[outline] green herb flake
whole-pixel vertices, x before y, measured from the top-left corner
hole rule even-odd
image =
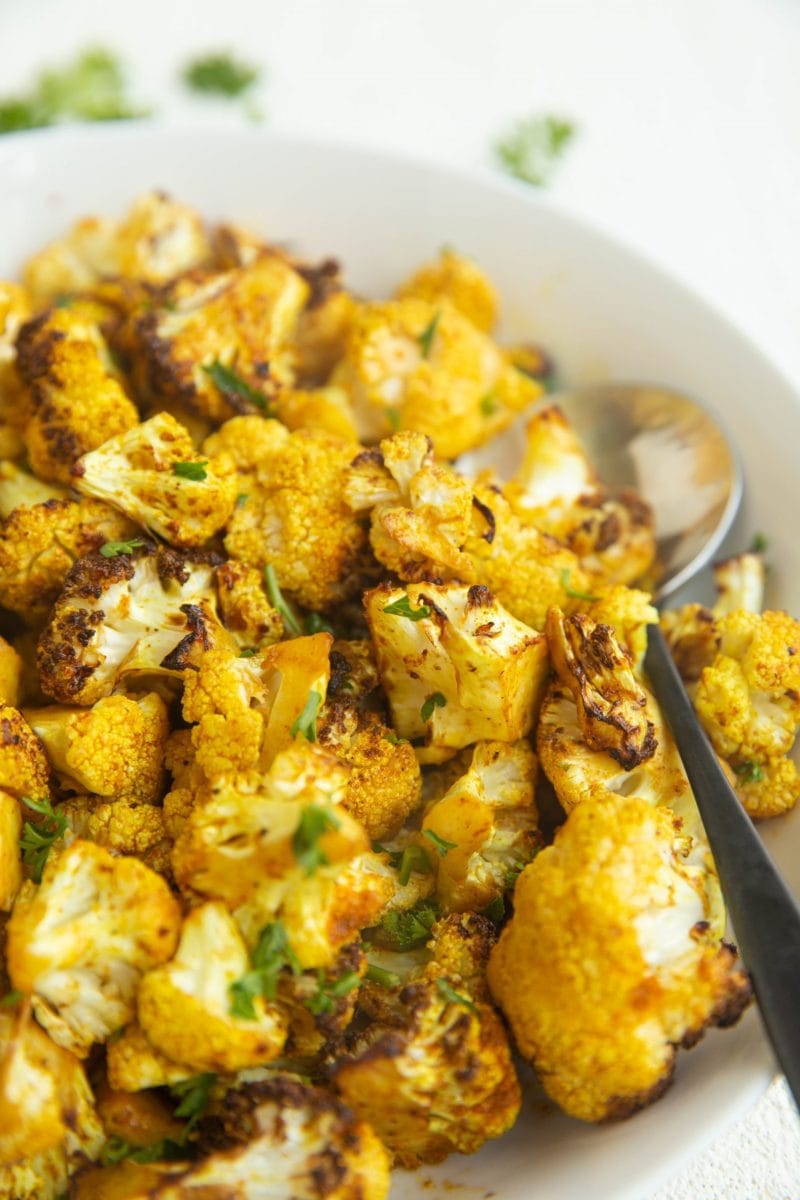
[[[241,509],[247,502],[249,498],[249,493],[240,493],[236,496],[235,505],[235,509]]]
[[[307,876],[313,875],[319,866],[328,865],[328,860],[319,844],[321,837],[327,832],[336,830],[341,826],[338,818],[331,812],[314,804],[308,804],[304,808],[298,825],[293,835],[292,844],[295,857],[299,865],[304,869]]]
[[[317,991],[306,999],[305,1003],[310,1012],[315,1015],[321,1015],[333,1012],[335,1005],[335,1000],[350,993],[359,986],[360,978],[356,972],[351,971],[333,980],[326,980],[324,971],[319,970],[317,974]]]
[[[437,989],[448,1003],[460,1004],[473,1012],[477,1013],[477,1008],[475,1004],[469,997],[465,996],[458,992],[443,978],[439,978],[436,982]]]
[[[749,550],[750,553],[760,554],[765,552],[768,548],[769,543],[767,537],[761,532],[756,532],[753,537]]]
[[[748,761],[738,765],[733,769],[743,784],[761,782],[765,776],[761,765],[754,761]]]
[[[137,1147],[114,1134],[106,1140],[99,1160],[102,1166],[112,1166],[124,1161],[130,1161],[141,1164],[168,1161],[178,1161],[186,1157],[186,1147],[179,1141],[167,1138],[147,1146]]]
[[[399,410],[392,407],[390,407],[385,410],[386,417],[391,427],[394,432],[398,431],[400,427],[400,421],[401,419]]]
[[[409,620],[416,622],[430,617],[432,610],[423,603],[417,609],[413,609],[410,599],[408,595],[404,595],[397,600],[383,607],[382,611],[390,615],[404,617]]]
[[[215,360],[211,365],[204,365],[202,368],[223,395],[233,395],[253,404],[267,414],[270,407],[267,397],[248,383],[230,368]]]
[[[407,885],[413,872],[424,874],[430,874],[432,870],[430,862],[424,849],[417,844],[412,843],[404,849],[398,865],[399,869],[399,882],[402,887]]]
[[[23,796],[23,804],[33,811],[42,815],[45,819],[35,826],[26,820],[20,840],[23,861],[30,871],[32,880],[39,884],[52,846],[67,830],[67,821],[64,816],[55,812],[49,799],[38,801]]]
[[[178,462],[173,464],[172,471],[174,476],[196,482],[206,481],[207,477],[206,467],[208,466],[208,460],[197,462]]]
[[[11,990],[0,999],[0,1008],[5,1009],[11,1009],[17,1007],[24,998],[24,994],[18,990]]]
[[[376,941],[386,948],[401,951],[413,949],[426,944],[430,939],[432,928],[439,915],[436,905],[430,901],[421,901],[410,909],[390,911],[384,914],[376,931]]]
[[[291,727],[290,733],[293,738],[297,737],[300,732],[309,742],[317,742],[316,717],[322,702],[322,696],[316,690],[311,690],[302,711]]]
[[[441,317],[441,311],[437,309],[428,325],[417,338],[420,347],[422,352],[423,358],[428,359]]]
[[[479,403],[481,412],[484,416],[489,417],[495,414],[498,410],[498,405],[495,393],[491,390],[481,398]]]
[[[401,977],[396,973],[373,964],[369,964],[364,979],[387,989],[397,987],[401,982]]]
[[[170,1091],[173,1097],[180,1101],[174,1112],[175,1117],[187,1119],[188,1123],[184,1136],[193,1129],[197,1122],[206,1110],[217,1077],[216,1073],[203,1073],[170,1086]]]
[[[301,636],[303,631],[297,618],[282,595],[273,564],[267,564],[264,569],[264,576],[266,591],[272,607],[278,611],[282,617],[286,628],[295,636]]]
[[[258,647],[246,647],[239,650],[239,658],[249,658],[253,657],[258,654]]]
[[[446,697],[441,692],[436,692],[429,695],[423,703],[420,710],[420,714],[423,721],[426,721],[430,719],[435,709],[445,707],[447,703]]]
[[[0,101],[0,134],[52,125],[60,121],[73,120],[90,122],[127,119],[148,115],[148,109],[134,108],[127,99],[124,72],[120,60],[105,48],[91,48],[83,51],[71,63],[41,72],[29,93]]]
[[[450,842],[438,835],[431,829],[423,829],[422,833],[435,847],[440,857],[444,857],[451,850],[457,848],[457,843]]]
[[[239,96],[248,90],[259,80],[260,69],[235,59],[232,54],[216,52],[201,56],[188,63],[183,70],[182,79],[185,85],[193,91],[205,94],[214,94],[232,98]]]
[[[305,618],[305,626],[307,635],[313,635],[322,632],[328,633],[335,637],[333,627],[325,621],[318,612],[309,612]]]
[[[387,729],[382,736],[383,740],[394,746],[404,745],[408,744],[408,739],[402,737]]]
[[[513,127],[494,143],[494,153],[500,165],[511,175],[534,186],[544,186],[549,182],[556,165],[576,132],[574,124],[568,120],[551,115],[534,115],[528,118],[516,121]]]
[[[285,929],[281,922],[272,922],[263,927],[251,956],[252,969],[229,986],[230,1005],[229,1010],[232,1015],[248,1020],[258,1019],[254,1001],[258,996],[273,1000],[277,994],[279,976],[286,967],[296,974],[300,972],[300,965],[288,941]]]
[[[499,894],[484,908],[483,914],[497,926],[502,922],[505,916],[505,901],[503,895]]]
[[[121,554],[131,554],[137,549],[141,547],[145,544],[143,539],[139,538],[131,538],[133,539],[118,541],[109,541],[103,544],[100,548],[100,554],[106,558],[111,558]]]
[[[562,588],[569,597],[589,602],[596,602],[600,597],[576,589],[571,586],[569,581],[571,573],[569,569],[565,568],[560,572],[560,580]]]

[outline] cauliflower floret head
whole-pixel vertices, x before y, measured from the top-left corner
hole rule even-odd
[[[20,802],[13,796],[0,789],[0,912],[10,912],[23,880],[20,842],[23,826]]]
[[[30,299],[25,290],[17,284],[0,280],[0,459],[15,459],[24,453],[23,431],[26,410],[21,382],[16,367],[16,338],[21,326],[31,315]]]
[[[78,560],[68,574],[63,588],[38,644],[38,663],[43,692],[59,702],[89,705],[114,691],[122,680],[136,676],[165,675],[179,678],[194,654],[208,649],[216,636],[227,637],[218,622],[213,581],[214,557],[199,553],[192,555],[146,544],[130,553],[119,553],[107,558],[98,553]]]
[[[479,330],[489,334],[497,321],[498,297],[493,284],[473,261],[459,254],[449,247],[443,247],[437,260],[424,264],[396,290],[398,299],[413,297],[424,300],[434,305],[443,300],[448,301]]]
[[[135,994],[141,974],[170,957],[177,941],[181,910],[163,879],[134,858],[115,856],[93,843],[78,840],[58,855],[50,854],[40,885],[26,884],[18,896],[7,930],[8,971],[14,987],[33,996],[34,1013],[57,1043],[84,1057],[94,1042],[102,1041],[134,1016]]]
[[[274,407],[275,415],[291,431],[302,429],[315,430],[328,433],[353,443],[358,443],[358,434],[349,399],[345,390],[334,385],[310,389],[284,388],[276,399]]]
[[[222,564],[216,571],[216,580],[220,614],[225,625],[239,645],[249,650],[256,647],[264,647],[280,641],[284,632],[283,618],[267,599],[261,573],[254,568],[233,559]]]
[[[509,424],[515,414],[540,396],[540,387],[512,367],[500,349],[445,298],[434,303],[414,297],[382,304],[365,304],[356,309],[344,356],[333,372],[332,381],[348,390],[361,440],[376,441],[397,429],[411,429],[431,436],[441,456],[451,458],[483,443]]]
[[[118,854],[131,855],[159,874],[170,875],[172,840],[166,828],[163,808],[157,805],[120,797],[110,802],[100,802],[96,796],[79,795],[62,802],[58,807],[58,814],[66,819],[70,830],[76,837],[93,842]]]
[[[365,594],[364,603],[375,646],[381,678],[389,700],[395,728],[408,739],[426,738],[418,756],[422,762],[449,758],[454,751],[483,739],[513,742],[531,732],[549,667],[545,639],[511,616],[483,586],[412,584],[403,589],[385,584]]]
[[[106,1067],[109,1086],[117,1092],[138,1092],[146,1089],[172,1085],[193,1076],[195,1072],[192,1068],[176,1062],[158,1051],[148,1040],[137,1022],[133,1021],[106,1045]]]
[[[187,430],[169,414],[163,412],[111,439],[78,460],[73,469],[76,487],[83,493],[105,501],[167,541],[179,545],[200,546],[225,525],[234,507],[237,486],[233,465],[225,455],[199,458]]]
[[[0,704],[16,707],[19,700],[21,679],[23,670],[23,664],[22,659],[13,645],[0,636]]]
[[[18,710],[8,705],[0,705],[0,788],[20,799],[29,796],[35,799],[49,798],[50,765],[42,743]]]
[[[746,974],[735,965],[735,953],[709,931],[705,882],[686,862],[687,839],[676,834],[673,815],[636,798],[617,798],[576,807],[557,834],[554,845],[541,852],[519,877],[514,898],[514,912],[490,958],[488,978],[492,993],[507,1017],[521,1054],[533,1063],[548,1094],[569,1114],[589,1122],[624,1116],[657,1098],[670,1083],[678,1044],[692,1045],[708,1025],[733,1023],[751,996]]]

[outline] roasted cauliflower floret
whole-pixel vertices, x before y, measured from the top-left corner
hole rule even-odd
[[[292,433],[276,422],[261,422],[267,429],[253,433],[252,426],[259,418],[235,418],[204,443],[204,453],[230,452],[240,474],[240,490],[247,498],[233,510],[224,544],[230,556],[258,569],[272,564],[279,584],[303,606],[315,610],[328,609],[355,593],[359,586],[359,566],[367,537],[361,523],[344,500],[345,469],[359,450],[358,445],[326,433],[303,429]]]
[[[27,723],[20,712],[11,706],[3,704],[0,708],[0,788],[20,799],[29,796],[35,799],[47,798],[50,793],[50,765],[43,744]]]
[[[16,338],[20,328],[31,316],[30,300],[24,289],[15,283],[0,281],[0,459],[15,459],[24,453],[23,433],[26,411],[24,394],[16,366]]]
[[[402,300],[411,297],[424,300],[434,305],[444,300],[450,303],[478,329],[489,334],[497,321],[498,299],[494,285],[473,261],[455,252],[452,248],[443,247],[437,260],[424,264],[397,289],[397,297]]]
[[[19,801],[7,792],[0,790],[0,912],[10,911],[23,881],[20,841],[23,829],[22,813]]]
[[[63,497],[16,507],[0,526],[0,604],[35,624],[45,618],[56,599],[75,560],[95,551],[108,541],[122,540],[135,536],[136,528],[127,518],[98,500],[86,498],[78,500]]]
[[[758,552],[746,552],[714,564],[713,573],[717,596],[713,609],[714,617],[720,617],[739,610],[754,613],[760,613],[763,607],[765,580],[765,568],[763,556]]]
[[[298,379],[305,385],[314,385],[326,382],[332,369],[344,353],[357,302],[341,285],[338,262],[328,259],[317,266],[310,266],[295,262],[291,264],[299,271],[310,286],[310,295],[291,336],[291,346]],[[281,400],[279,396],[278,404],[282,420]],[[344,411],[349,413],[349,403]],[[353,428],[352,437],[357,437]]]
[[[347,392],[340,387],[326,386],[311,389],[286,388],[281,391],[274,404],[275,415],[291,431],[303,429],[325,432],[353,443],[358,443],[358,434]]]
[[[4,519],[20,506],[29,507],[43,503],[48,500],[64,500],[69,492],[62,485],[44,482],[13,461],[3,460],[0,464],[0,516]]]
[[[197,272],[183,276],[164,288],[157,298],[157,304],[134,317],[135,378],[142,393],[163,404],[178,403],[217,424],[238,413],[268,412],[272,396],[281,386],[292,382],[291,361],[286,344],[308,295],[308,285],[281,256],[269,255],[256,258],[250,265],[219,273]]]
[[[705,880],[686,864],[687,840],[675,827],[673,815],[636,798],[617,798],[577,807],[556,835],[555,845],[542,851],[519,877],[514,898],[514,913],[491,956],[488,975],[491,992],[507,1017],[521,1054],[533,1063],[548,1094],[570,1115],[591,1122],[627,1115],[660,1096],[671,1080],[677,1045],[692,1045],[709,1025],[735,1022],[750,996],[748,977],[735,963],[735,952],[709,931]]]
[[[30,394],[30,416],[25,429],[25,440],[31,467],[41,478],[69,484],[73,465],[81,455],[135,426],[139,419],[137,410],[125,393],[113,370],[108,350],[99,328],[100,310],[92,304],[76,303],[68,307],[47,310],[24,325],[17,338],[18,370]]]
[[[226,456],[199,458],[187,429],[167,413],[160,413],[134,428],[110,439],[78,460],[73,470],[77,490],[105,501],[165,540],[178,545],[200,546],[226,524],[234,507],[237,483],[232,463]]]
[[[13,645],[0,636],[0,704],[15,707],[19,704],[20,686],[23,669],[22,659]]]
[[[419,755],[421,762],[442,761],[458,749],[484,739],[515,741],[531,732],[549,667],[545,638],[513,618],[483,586],[411,584],[404,589],[385,584],[365,594],[367,617],[374,641],[381,678],[389,701],[396,730],[407,739],[426,738]]]
[[[217,568],[216,577],[219,611],[224,624],[240,646],[248,650],[258,647],[265,647],[281,640],[284,632],[284,624],[282,616],[270,603],[265,593],[262,575],[254,568],[230,559]]]
[[[541,392],[537,384],[512,368],[499,348],[444,298],[433,303],[416,297],[379,304],[364,304],[355,311],[344,355],[333,372],[331,382],[345,388],[351,400],[360,438],[371,443],[387,436],[395,429],[409,429],[431,436],[441,456],[450,459],[482,443],[508,425],[514,414],[533,402]]]
[[[266,1003],[262,995],[251,998],[256,1016],[252,1019],[232,1014],[231,986],[247,974],[250,966],[247,948],[227,908],[222,903],[207,903],[191,911],[184,920],[177,949],[172,960],[144,974],[138,988],[138,1020],[146,1037],[157,1050],[200,1072],[232,1072],[270,1061],[279,1055],[285,1044],[288,1022],[285,1012],[275,1003]]]
[[[43,692],[58,702],[90,705],[137,676],[165,675],[179,678],[195,654],[202,654],[220,634],[227,638],[218,621],[213,583],[213,556],[183,554],[147,544],[131,552],[105,557],[98,553],[78,560],[69,572],[38,645],[38,662]]]
[[[76,837],[93,842],[118,854],[132,855],[159,874],[170,874],[172,841],[165,826],[163,809],[157,805],[124,798],[116,799],[110,802],[99,802],[95,796],[74,796],[58,805],[58,813],[67,819],[68,827]]]
[[[144,1035],[140,1025],[134,1021],[107,1043],[106,1050],[106,1066],[109,1085],[114,1090],[124,1092],[136,1092],[150,1088],[168,1086],[189,1078],[195,1074],[192,1068],[178,1063],[157,1051]]]
[[[136,988],[141,974],[169,958],[177,941],[180,919],[179,907],[163,879],[132,857],[117,857],[93,843],[78,840],[58,855],[50,854],[40,886],[27,883],[20,892],[7,928],[8,971],[14,988],[33,996],[33,1012],[55,1042],[84,1057],[94,1042],[103,1041],[134,1016]]]
[[[562,685],[570,690],[577,706],[578,720],[585,741],[590,748],[606,751],[627,770],[651,758],[656,748],[653,723],[648,718],[646,693],[633,674],[631,656],[619,644],[611,627],[594,621],[583,614],[564,615],[560,608],[552,607],[548,614],[546,628],[548,645],[553,666]]]
[[[160,695],[149,693],[137,698],[118,694],[100,699],[92,708],[68,708],[57,705],[25,710],[26,719],[43,744],[51,764],[66,788],[106,797],[125,797],[152,804],[161,799],[164,789],[163,756],[169,729],[167,707]]]
[[[356,458],[347,473],[344,497],[355,512],[371,511],[370,541],[375,556],[381,564],[404,580],[419,580],[429,578],[456,578],[469,582],[475,581],[475,572],[471,558],[460,550],[472,525],[473,499],[470,486],[449,467],[435,463],[431,440],[420,433],[404,432],[382,440],[379,449],[366,450]]]
[[[526,740],[513,743],[480,742],[475,746],[469,770],[439,800],[426,810],[422,824],[422,838],[427,840],[429,858],[437,873],[437,897],[443,911],[479,911],[502,898],[516,874],[531,858],[541,842],[537,826],[537,810],[534,795],[537,770],[536,758]]]
[[[581,603],[580,610],[597,623],[611,626],[619,645],[629,653],[635,675],[640,673],[647,646],[647,625],[659,623],[659,613],[652,603],[649,593],[633,588],[620,585],[599,588],[595,597],[590,601]]]

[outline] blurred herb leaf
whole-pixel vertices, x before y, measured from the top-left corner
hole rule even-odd
[[[84,49],[71,63],[41,71],[29,93],[0,99],[0,134],[51,125],[60,121],[72,120],[88,122],[129,119],[150,115],[151,109],[133,106],[128,97],[125,76],[121,61],[110,51],[101,47]]]
[[[494,143],[494,152],[499,163],[509,174],[534,186],[544,186],[549,182],[556,164],[577,131],[572,121],[548,114],[541,114],[518,120],[508,132]]]
[[[187,64],[182,73],[182,78],[185,85],[193,91],[230,97],[237,97],[252,87],[258,80],[260,73],[259,69],[235,59],[231,53],[208,53]]]

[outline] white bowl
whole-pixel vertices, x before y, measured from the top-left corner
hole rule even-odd
[[[182,131],[154,126],[112,127],[14,135],[0,141],[0,230],[0,276],[14,276],[24,258],[80,214],[119,214],[143,190],[160,187],[193,204],[208,217],[236,219],[313,257],[334,254],[342,259],[350,285],[365,295],[385,295],[414,266],[448,242],[475,257],[498,285],[503,304],[505,334],[532,338],[551,349],[566,383],[626,378],[662,382],[694,394],[722,414],[744,457],[748,486],[741,547],[757,529],[769,536],[771,604],[800,614],[800,543],[794,527],[800,404],[788,385],[748,341],[694,295],[628,249],[560,211],[538,193],[496,179],[468,176],[369,151],[276,138],[259,131]],[[470,1158],[452,1157],[439,1169],[395,1176],[395,1197],[419,1196],[426,1180],[456,1184],[465,1200],[521,1200],[534,1194],[552,1200],[641,1200],[752,1106],[775,1070],[753,1011],[733,1031],[711,1033],[695,1050],[680,1053],[675,1084],[661,1101],[626,1123],[598,1129],[546,1112],[532,1095],[512,1134]],[[800,816],[762,826],[765,837],[796,890],[800,890]]]

